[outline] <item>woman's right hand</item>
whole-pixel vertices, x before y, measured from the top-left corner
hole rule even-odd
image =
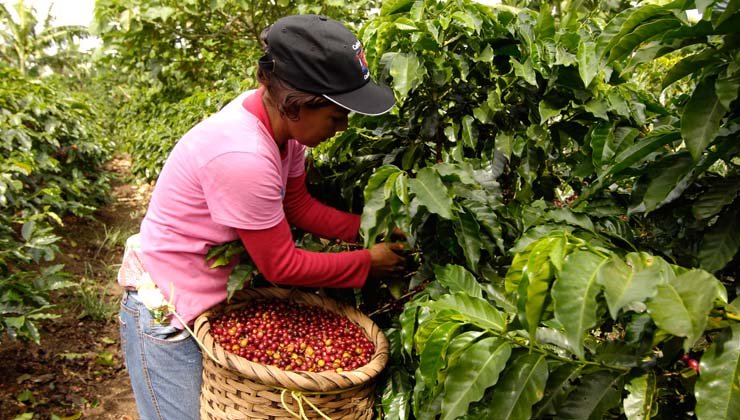
[[[405,259],[394,251],[402,251],[404,248],[402,243],[379,243],[372,246],[369,250],[371,257],[370,277],[378,279],[397,277],[402,273],[404,266]]]

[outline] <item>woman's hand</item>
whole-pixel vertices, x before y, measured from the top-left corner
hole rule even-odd
[[[404,247],[402,243],[377,243],[369,249],[371,257],[371,262],[370,277],[378,279],[397,277],[402,274],[405,260],[402,256],[398,255],[395,251],[402,251]]]

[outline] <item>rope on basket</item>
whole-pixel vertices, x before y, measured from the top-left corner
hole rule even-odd
[[[297,402],[299,409],[299,414],[290,409],[288,405],[285,401],[285,394],[290,390],[283,388],[278,389],[282,389],[280,397],[282,406],[285,410],[293,416],[299,419],[304,420],[309,420],[305,413],[303,406],[303,402],[306,402],[314,411],[327,420],[333,420],[325,414],[305,397],[304,397],[302,392],[298,391],[291,391],[291,397]]]

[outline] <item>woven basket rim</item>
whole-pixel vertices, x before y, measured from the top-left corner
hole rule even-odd
[[[389,356],[389,343],[380,328],[368,317],[354,307],[340,303],[330,298],[294,289],[271,287],[240,290],[232,299],[232,303],[222,303],[201,314],[195,321],[194,330],[196,336],[206,348],[212,353],[216,360],[212,360],[223,368],[235,371],[249,379],[265,385],[296,391],[317,393],[339,391],[362,386],[377,377],[387,364]],[[210,324],[209,317],[247,305],[251,300],[286,299],[320,307],[346,317],[359,325],[375,346],[375,351],[369,363],[357,369],[338,373],[331,370],[320,372],[294,371],[286,371],[273,366],[256,363],[228,351],[215,341],[210,333]]]

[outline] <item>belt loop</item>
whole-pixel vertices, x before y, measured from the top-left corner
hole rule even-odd
[[[130,291],[128,289],[124,289],[124,290],[121,302],[124,306],[126,304],[129,296]]]

